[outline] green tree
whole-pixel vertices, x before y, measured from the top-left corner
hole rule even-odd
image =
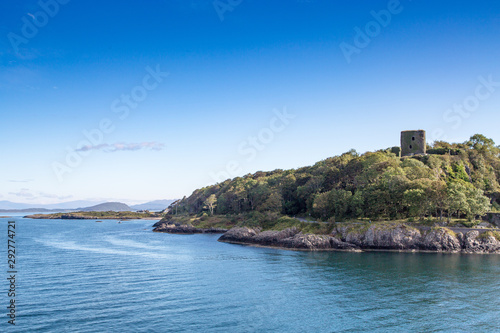
[[[470,184],[467,184],[467,202],[469,207],[468,216],[469,220],[475,220],[477,216],[482,216],[492,209],[490,202],[490,199],[484,196],[484,192],[480,189],[476,188]]]
[[[448,184],[447,195],[448,193],[448,202],[449,212],[448,217],[450,220],[450,214],[452,217],[455,212],[458,219],[461,213],[465,214],[469,214],[470,210],[469,203],[467,199],[467,187],[465,181],[453,181]]]
[[[211,194],[205,201],[205,205],[209,210],[211,214],[212,216],[213,214],[214,210],[217,205],[217,198],[215,194]]]
[[[488,138],[483,135],[479,134],[474,134],[465,144],[465,145],[483,154],[498,154],[498,149],[495,145],[495,143],[492,139]]]

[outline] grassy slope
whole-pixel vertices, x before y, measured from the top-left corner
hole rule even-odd
[[[286,216],[281,216],[272,213],[264,214],[256,212],[251,213],[235,215],[220,215],[210,216],[204,215],[200,216],[196,215],[181,215],[175,216],[169,215],[161,221],[184,225],[190,225],[199,228],[220,228],[229,229],[235,227],[240,227],[259,228],[264,231],[269,230],[281,231],[288,228],[295,227],[304,233],[319,234],[330,234],[336,226],[347,226],[354,232],[365,232],[371,225],[375,225],[379,228],[390,229],[398,225],[404,224],[410,227],[434,227],[438,219],[410,222],[406,220],[384,221],[370,222],[366,219],[353,221],[332,223],[322,222],[311,223],[307,222],[302,222],[294,218]],[[460,220],[454,219],[445,226],[452,227],[475,227],[475,224],[471,224],[466,220]]]

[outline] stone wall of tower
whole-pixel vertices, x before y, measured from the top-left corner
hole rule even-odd
[[[423,130],[417,130],[413,131],[405,131],[401,132],[401,156],[409,156],[421,154],[426,154],[426,148],[427,150],[426,141],[426,132]]]

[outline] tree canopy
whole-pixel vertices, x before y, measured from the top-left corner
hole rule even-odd
[[[289,215],[302,215],[337,221],[360,218],[381,219],[422,218],[426,216],[455,216],[473,219],[488,212],[493,207],[500,208],[500,149],[493,141],[478,133],[462,144],[435,142],[429,149],[430,154],[399,158],[391,148],[359,155],[355,150],[319,162],[312,166],[291,170],[277,170],[246,175],[194,191],[192,195],[174,204],[180,213],[198,214],[208,210],[214,214],[238,214],[252,211],[271,212]]]

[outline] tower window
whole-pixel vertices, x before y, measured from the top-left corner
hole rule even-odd
[[[408,147],[411,149],[413,149],[413,146],[411,145]]]
[[[413,141],[415,141],[415,137],[413,135],[412,140]]]

